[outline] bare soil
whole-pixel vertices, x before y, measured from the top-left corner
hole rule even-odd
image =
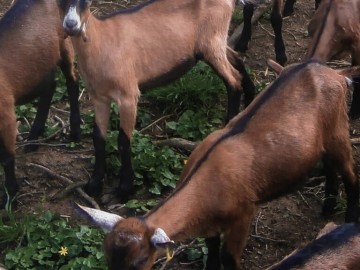
[[[323,185],[307,185],[296,192],[260,206],[252,225],[248,243],[242,259],[244,269],[265,269],[288,254],[294,249],[302,246],[315,238],[316,234],[328,221],[321,217],[321,208],[323,196]],[[93,149],[90,136],[83,138],[83,147],[75,150],[69,150],[59,144],[66,142],[66,130],[55,138],[48,142],[50,146],[42,146],[35,152],[25,154],[22,147],[18,148],[16,159],[17,168],[16,172],[18,177],[23,179],[18,199],[17,213],[31,213],[39,209],[48,209],[63,215],[72,216],[73,214],[69,206],[69,200],[78,199],[78,195],[73,194],[61,200],[51,201],[52,195],[62,190],[66,185],[57,178],[33,166],[32,163],[40,164],[52,171],[67,177],[75,182],[87,181],[92,170],[91,160],[93,156]],[[254,79],[256,83],[268,83],[274,79],[274,75],[267,71],[266,64],[266,58],[274,59],[273,38],[273,32],[267,15],[253,26],[253,35],[249,50],[244,57],[246,65],[254,71]],[[283,28],[287,54],[289,63],[299,62],[304,57],[309,39],[307,35],[307,24],[314,11],[313,1],[305,0],[298,0],[295,6],[295,13],[284,20]],[[119,0],[111,2],[100,1],[95,4],[94,12],[107,13],[116,9],[128,7],[136,2],[131,0]],[[168,264],[167,269],[203,269],[202,261],[188,262],[183,254],[179,254],[175,259]],[[100,203],[103,209],[116,209],[114,205],[118,203],[108,187]],[[6,11],[12,0],[0,0],[0,17]],[[81,101],[83,115],[91,108],[85,94]],[[357,136],[360,130],[358,121],[353,121],[351,131],[352,136]],[[52,109],[49,117],[60,116],[64,122],[68,121],[66,114],[61,114],[56,110]],[[343,222],[343,215],[341,213],[329,219],[338,223]],[[353,149],[359,168],[359,151],[355,145]],[[61,108],[63,104],[54,104]]]

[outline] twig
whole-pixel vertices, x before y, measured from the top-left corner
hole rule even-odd
[[[128,7],[126,5],[111,1],[98,1],[99,6],[100,5],[107,4],[120,6],[120,7],[124,8]]]
[[[271,33],[271,32],[264,28],[262,24],[259,22],[258,23],[260,27],[261,28],[269,35],[274,38],[275,36],[275,35]]]
[[[29,141],[30,142],[24,143],[22,144],[17,147],[16,150],[21,147],[23,147],[29,145],[45,146],[50,147],[63,147],[68,145],[66,144],[57,144],[41,143],[33,143]]]
[[[74,183],[69,185],[64,189],[58,192],[52,196],[51,200],[58,200],[62,199],[68,195],[71,192],[75,189],[80,188],[78,187],[82,187],[87,183],[83,181],[81,182],[74,182]]]
[[[297,191],[297,192],[305,203],[310,209],[312,209],[308,203],[305,199],[300,191]]]
[[[193,240],[192,242],[186,245],[181,245],[175,250],[174,255],[175,256],[176,256],[182,252],[186,249],[191,247],[192,248],[202,247],[204,245],[202,244],[195,244],[193,243],[197,240]],[[161,257],[163,258],[159,258],[154,264],[154,265],[160,263],[164,261],[166,261],[167,258],[165,257]]]
[[[170,114],[168,115],[162,116],[162,117],[149,124],[149,125],[140,130],[139,132],[142,133],[158,123],[159,122],[163,120],[172,116],[172,114]]]
[[[23,119],[28,127],[31,128],[31,125],[28,120],[25,116],[23,116],[20,118],[18,119]]]
[[[46,172],[52,176],[66,183],[67,184],[73,184],[74,182],[66,177],[63,176],[53,171],[42,165],[33,163],[28,163],[27,165],[31,167],[34,167],[42,170]],[[76,190],[79,194],[82,197],[95,208],[98,209],[100,209],[99,205],[96,202],[96,201],[89,196],[79,187],[77,187]]]
[[[266,237],[252,234],[249,236],[256,238],[266,240],[273,242],[287,243],[286,242],[288,241],[284,240],[279,240]]]
[[[160,146],[167,145],[171,147],[180,148],[186,150],[190,152],[194,150],[197,145],[197,143],[180,138],[170,138],[170,139],[155,141],[153,141],[154,144]]]
[[[289,30],[285,30],[283,31],[291,35],[292,36],[293,36],[294,41],[297,41],[297,39],[295,35],[290,31]]]
[[[58,115],[54,115],[54,118],[59,122],[60,122],[62,128],[64,128],[65,124],[65,123]]]
[[[308,179],[305,184],[305,186],[308,186],[317,185],[324,181],[327,178],[324,176],[316,176],[318,177],[313,177]]]
[[[27,192],[29,193],[24,193],[17,196],[17,199],[19,199],[26,196],[30,196],[31,194],[31,196],[37,194],[43,194],[43,192]]]
[[[51,109],[64,114],[70,114],[70,112],[56,107],[55,106],[51,106]]]
[[[66,125],[64,126],[49,136],[45,138],[39,139],[37,140],[27,141],[24,143],[17,143],[18,147],[22,147],[26,145],[33,144],[38,144],[39,142],[43,142],[51,139],[61,132],[66,128],[70,126],[68,125]]]
[[[257,228],[258,230],[258,225],[259,219],[260,219],[262,214],[261,211],[260,211],[258,216],[256,220],[255,227],[255,234],[258,235],[258,231]]]
[[[85,90],[85,88],[83,88],[79,96],[78,101],[80,101],[82,97]]]
[[[357,145],[355,144],[360,144],[360,138],[351,138],[350,141],[351,139],[351,143]]]

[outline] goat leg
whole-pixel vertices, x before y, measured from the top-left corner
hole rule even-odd
[[[99,127],[95,123],[93,131],[93,140],[95,151],[95,163],[93,175],[84,188],[85,192],[91,196],[98,196],[101,194],[103,186],[103,181],[105,176],[106,166],[106,158],[105,144],[106,146],[105,138],[101,134]]]
[[[45,126],[46,119],[47,119],[51,103],[52,98],[55,90],[56,85],[55,80],[55,70],[50,71],[42,81],[36,88],[37,89],[32,91],[37,92],[42,92],[39,100],[38,105],[36,116],[33,124],[30,131],[28,138],[29,141],[37,140],[39,136],[43,134]],[[30,152],[36,150],[39,146],[34,144],[29,144],[24,147],[25,152]]]
[[[254,11],[254,5],[252,4],[245,4],[243,11],[243,17],[244,21],[243,24],[244,24],[242,32],[240,36],[236,42],[235,45],[234,49],[239,52],[244,53],[248,48],[248,44],[251,38],[252,32],[252,26],[251,21]]]

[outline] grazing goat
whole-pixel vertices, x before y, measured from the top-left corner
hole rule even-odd
[[[108,126],[110,104],[113,100],[118,106],[120,121],[118,142],[122,166],[120,170],[120,180],[117,192],[121,200],[126,201],[133,190],[133,181],[134,175],[131,162],[131,153],[130,142],[136,119],[137,103],[140,91],[166,83],[178,78],[196,64],[197,60],[202,59],[210,65],[226,83],[228,92],[228,120],[238,113],[242,88],[245,94],[245,106],[254,98],[254,86],[246,72],[243,63],[236,53],[226,45],[227,34],[231,17],[234,7],[234,0],[152,0],[134,8],[118,12],[102,18],[97,18],[90,13],[91,0],[57,0],[64,17],[63,26],[65,30],[71,37],[75,51],[78,56],[79,69],[91,96],[95,111],[95,123],[93,135],[95,151],[95,166],[93,176],[86,186],[86,191],[91,195],[100,195],[105,171],[105,138]]]
[[[282,35],[282,16],[283,0],[273,0],[273,5],[271,15],[271,22],[275,35],[274,48],[275,46],[276,61],[282,65],[287,62],[287,57],[285,51],[285,47]],[[266,0],[242,0],[241,2],[244,4],[243,15],[244,20],[243,25],[243,30],[239,38],[235,43],[235,50],[244,53],[248,48],[248,44],[251,38],[252,32],[251,30],[252,26],[251,21],[254,11],[255,6]],[[291,15],[294,11],[293,7],[296,0],[286,0],[284,6],[284,17]],[[321,0],[316,0],[315,7],[317,8]]]
[[[280,262],[272,266],[267,270],[289,270],[293,269],[300,270],[328,270],[333,269],[358,270],[360,265],[360,223],[347,223],[340,226],[333,223],[328,223],[321,231],[316,240],[310,243],[303,248],[295,251]]]
[[[360,11],[360,1],[356,0],[323,0],[314,15],[308,26],[309,34],[313,37],[310,44],[306,57],[306,59],[314,59],[321,62],[325,62],[331,59],[331,58],[344,52],[351,52],[353,65],[360,65],[360,19],[359,15]],[[350,115],[352,118],[356,118],[360,116],[360,78],[355,78],[353,99],[350,110]]]
[[[230,121],[226,127],[211,134],[192,152],[184,168],[177,186],[171,195],[143,217],[124,219],[113,214],[108,215],[103,211],[77,206],[78,213],[99,225],[111,231],[106,237],[104,243],[105,252],[110,269],[150,269],[156,257],[156,250],[171,244],[170,239],[176,241],[197,237],[205,237],[209,252],[206,269],[220,269],[221,262],[219,254],[220,234],[223,235],[222,263],[225,269],[240,269],[241,255],[246,243],[250,224],[258,204],[290,191],[305,181],[309,172],[323,155],[329,170],[325,191],[326,197],[323,210],[325,214],[333,213],[337,194],[337,171],[342,176],[347,196],[346,222],[357,221],[359,214],[359,183],[355,169],[348,129],[349,125],[346,110],[347,82],[345,77],[339,74],[349,74],[355,70],[338,72],[315,62],[307,62],[285,68],[277,79],[261,93],[256,98],[246,109]]]
[[[73,62],[74,54],[70,40],[65,40],[65,35],[62,29],[57,5],[55,0],[19,0],[13,4],[0,21],[0,87],[1,91],[0,104],[0,160],[5,172],[5,187],[11,199],[14,197],[19,188],[15,175],[15,148],[17,129],[16,123],[15,106],[19,104],[23,104],[35,98],[40,96],[37,113],[28,138],[30,140],[37,139],[43,132],[51,101],[55,88],[55,72],[58,65],[65,76],[70,102],[71,112],[70,117],[71,137],[76,140],[80,138],[80,115],[78,101],[78,84],[74,71]]]

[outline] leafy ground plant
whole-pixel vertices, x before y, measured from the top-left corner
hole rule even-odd
[[[41,215],[29,216],[17,221],[11,214],[7,223],[0,219],[0,244],[2,247],[5,265],[8,270],[13,269],[25,270],[32,269],[40,270],[44,269],[59,269],[63,270],[68,269],[106,269],[106,265],[104,255],[102,251],[102,244],[103,235],[102,231],[82,225],[75,227],[71,227],[66,220],[49,212],[46,212]]]
[[[163,189],[174,188],[175,186],[183,166],[183,162],[186,158],[186,157],[167,146],[157,146],[153,144],[149,135],[140,134],[139,132],[135,131],[133,135],[132,146],[132,151],[133,163],[135,174],[135,185],[144,187],[144,183],[148,183],[148,191],[153,194],[160,195]],[[107,138],[107,143],[106,147],[107,153],[107,172],[118,172],[121,162],[119,158],[117,140],[117,132],[110,132]]]

